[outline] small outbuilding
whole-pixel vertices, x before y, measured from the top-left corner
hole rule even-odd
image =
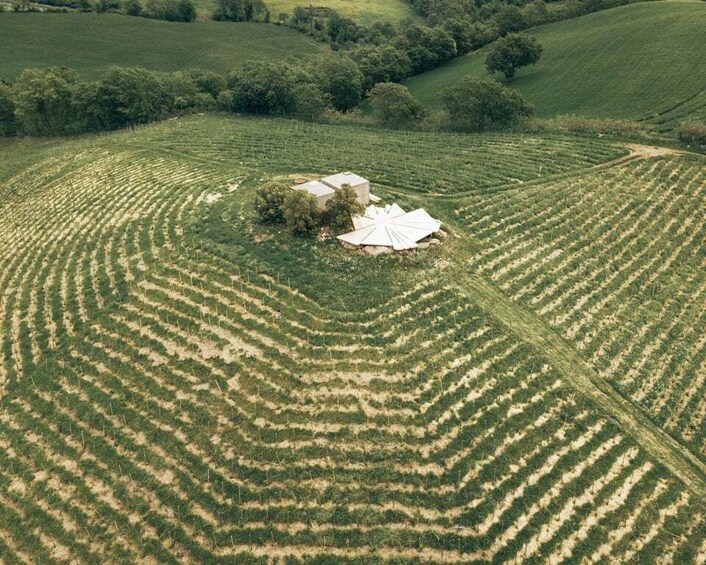
[[[322,210],[325,209],[326,203],[332,198],[335,193],[335,189],[330,186],[325,184],[318,180],[314,180],[301,184],[292,186],[292,190],[301,190],[307,192],[316,198],[318,208]]]
[[[370,201],[370,181],[351,172],[344,172],[322,178],[320,182],[338,191],[345,184],[349,185],[357,195],[357,199],[360,204],[367,206]]]

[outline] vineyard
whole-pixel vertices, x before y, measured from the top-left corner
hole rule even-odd
[[[606,379],[650,413],[659,424],[693,448],[694,452],[706,461],[706,311],[705,307],[706,279],[706,170],[703,157],[670,154],[650,159],[635,159],[602,173],[534,188],[519,195],[511,191],[477,205],[469,204],[461,210],[467,225],[481,244],[470,264],[498,284],[512,299],[535,310],[584,354]]]
[[[60,142],[0,141],[0,262],[0,563],[470,563],[501,562],[706,563],[704,364],[704,202],[706,186],[703,157],[629,148],[612,142],[555,136],[414,134],[357,127],[222,117],[192,117],[106,136]],[[375,193],[403,204],[423,204],[446,222],[450,235],[445,245],[411,256],[368,257],[349,253],[330,242],[311,243],[268,231],[252,221],[253,188],[267,179],[353,168],[372,179]],[[601,391],[578,386],[581,370],[613,385],[641,409],[619,413]],[[572,370],[564,361],[568,348],[580,359]]]

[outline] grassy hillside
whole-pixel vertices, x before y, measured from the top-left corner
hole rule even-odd
[[[510,84],[535,104],[539,115],[544,117],[568,113],[600,118],[643,118],[667,110],[697,95],[686,113],[698,113],[706,104],[706,74],[703,69],[706,58],[706,3],[672,1],[635,4],[537,28],[529,32],[538,38],[545,48],[542,60],[537,66],[522,69]],[[441,89],[467,75],[487,76],[484,64],[486,53],[485,49],[441,68],[411,79],[407,84],[414,94],[427,105],[435,107],[439,104],[437,96]]]
[[[406,18],[417,18],[416,14],[407,0],[321,0],[317,2],[309,2],[301,0],[270,0],[266,2],[274,20],[281,13],[291,14],[297,5],[304,6],[326,7],[334,9],[344,16],[366,23],[383,20],[396,21]]]
[[[706,247],[702,226],[687,213],[706,206],[703,158],[672,154],[655,157],[601,140],[511,135],[449,135],[218,116],[176,120],[126,132],[61,142],[3,141],[0,150],[13,164],[0,163],[0,547],[4,561],[14,562],[216,563],[396,563],[581,562],[583,557],[610,563],[698,563],[706,548],[705,400],[703,299],[706,283],[698,262]],[[313,244],[264,228],[253,220],[252,192],[264,179],[352,169],[373,178],[375,194],[410,207],[422,204],[452,232],[443,245],[413,255],[369,257],[347,251],[330,241]],[[665,285],[682,277],[689,286],[676,296]],[[675,409],[662,420],[658,407],[663,397]],[[609,380],[638,402],[642,412],[612,388]]]
[[[89,77],[94,77],[112,65],[139,66],[158,71],[171,71],[195,67],[224,72],[245,60],[276,60],[285,57],[297,58],[318,53],[325,47],[303,35],[287,28],[262,24],[205,22],[183,24],[110,14],[75,13],[69,14],[26,14],[0,13],[0,77],[12,78],[28,67],[60,65],[75,68]]]

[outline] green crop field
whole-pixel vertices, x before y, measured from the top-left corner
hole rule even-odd
[[[513,134],[463,135],[403,132],[272,119],[207,116],[175,120],[133,130],[72,140],[0,142],[0,480],[0,555],[5,563],[580,563],[703,564],[706,551],[706,403],[705,158],[602,140]],[[253,221],[253,189],[267,179],[352,169],[373,179],[373,193],[407,207],[421,205],[443,221],[449,234],[442,245],[410,255],[360,256],[329,241],[312,242],[273,232]]]
[[[706,74],[703,69],[706,58],[706,3],[685,1],[641,3],[599,12],[575,19],[542,26],[530,31],[545,46],[540,64],[520,70],[510,84],[535,104],[539,116],[546,117],[568,113],[598,118],[648,118],[667,127],[690,115],[706,117]],[[407,84],[417,98],[431,107],[439,107],[438,92],[466,75],[487,76],[485,65],[486,49],[456,60],[446,66],[410,79]]]
[[[291,29],[266,24],[203,22],[184,24],[111,14],[78,13],[74,14],[28,14],[0,13],[0,77],[14,79],[24,68],[60,65],[74,68],[90,78],[96,77],[111,65],[138,66],[157,71],[173,71],[191,68],[201,68],[225,73],[246,60],[276,60],[305,57],[321,52],[324,48],[321,44]]]

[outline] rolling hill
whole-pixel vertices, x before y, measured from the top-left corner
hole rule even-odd
[[[581,137],[517,134],[457,135],[226,116],[194,116],[127,131],[67,140],[0,140],[0,341],[0,554],[7,563],[117,562],[188,563],[492,563],[507,562],[702,563],[706,548],[706,404],[704,314],[706,226],[692,211],[706,208],[705,157]],[[428,208],[450,231],[444,244],[412,255],[362,256],[328,241],[299,240],[257,223],[252,210],[254,189],[266,180],[348,169],[367,175],[384,201]]]
[[[706,2],[671,1],[641,3],[595,13],[579,18],[538,27],[528,32],[540,40],[545,49],[539,65],[522,69],[509,85],[517,89],[535,104],[539,116],[548,117],[563,114],[575,114],[596,118],[647,118],[670,125],[689,115],[706,116]],[[439,107],[438,92],[466,75],[487,76],[484,64],[487,48],[458,59],[443,67],[413,78],[406,83],[417,98],[430,107]]]
[[[191,68],[201,68],[225,73],[244,60],[279,60],[283,57],[300,58],[322,52],[326,47],[302,34],[284,27],[263,24],[204,22],[184,24],[111,14],[78,13],[60,14],[53,13],[35,14],[0,13],[0,77],[14,79],[24,68],[60,65],[73,68],[92,79],[112,65],[125,66],[138,66],[157,71],[172,71]]]
[[[281,13],[291,14],[296,6],[308,6],[332,8],[344,16],[365,23],[371,23],[382,20],[397,21],[406,18],[419,18],[407,0],[387,0],[383,1],[369,0],[321,0],[317,2],[304,2],[300,0],[270,0],[266,3],[271,12],[273,20]]]

